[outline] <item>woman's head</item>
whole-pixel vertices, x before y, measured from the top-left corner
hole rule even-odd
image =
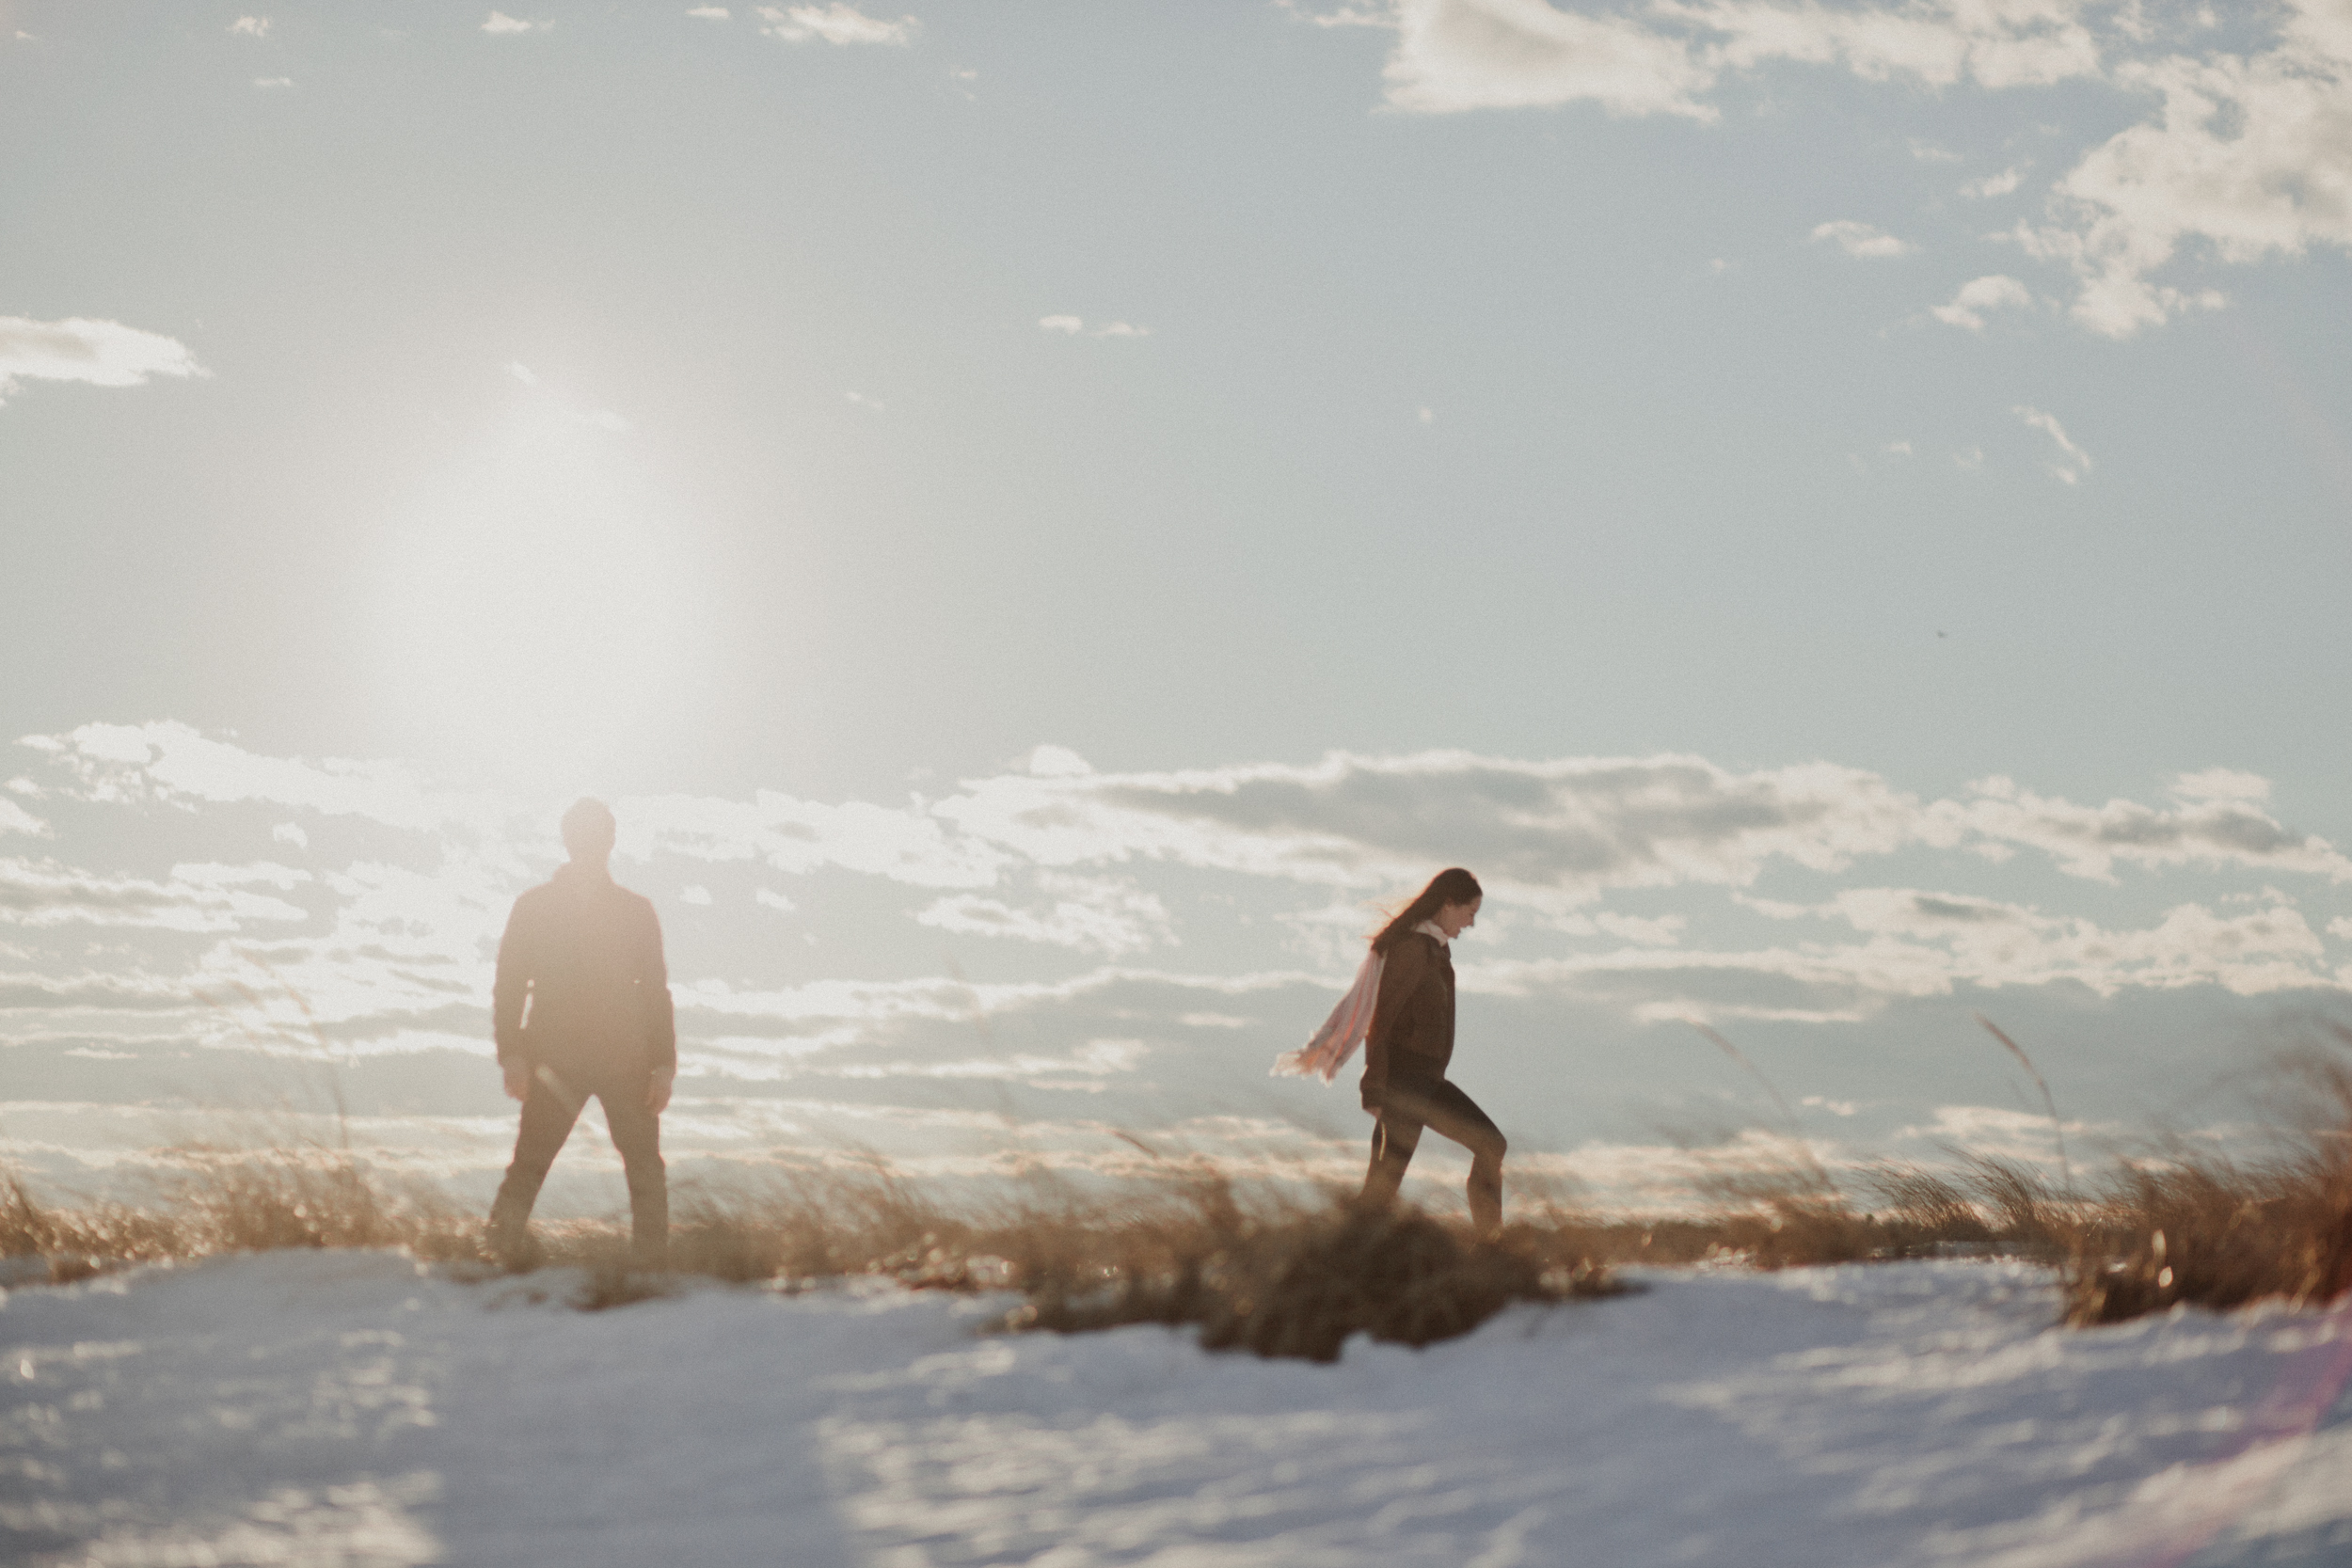
[[[1442,927],[1451,924],[1450,936],[1471,924],[1484,892],[1475,877],[1466,869],[1455,867],[1438,873],[1424,889],[1387,924],[1371,943],[1375,951],[1385,953],[1399,940],[1425,921],[1438,920]]]

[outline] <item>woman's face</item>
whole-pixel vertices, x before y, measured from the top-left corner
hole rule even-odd
[[[1483,896],[1465,903],[1441,906],[1433,918],[1450,941],[1459,936],[1462,931],[1474,926],[1478,910],[1483,900]]]

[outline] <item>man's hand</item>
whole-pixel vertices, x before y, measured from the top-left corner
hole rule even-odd
[[[532,1069],[520,1061],[509,1061],[502,1064],[505,1092],[511,1099],[520,1101],[527,1098],[532,1080]]]
[[[675,1078],[675,1069],[665,1070],[657,1069],[652,1074],[648,1083],[645,1099],[648,1109],[658,1116],[666,1109],[671,1101]]]

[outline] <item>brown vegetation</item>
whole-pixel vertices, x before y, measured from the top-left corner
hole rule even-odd
[[[1808,1158],[1779,1171],[1731,1172],[1707,1184],[1696,1209],[1678,1217],[1607,1217],[1520,1198],[1518,1220],[1496,1241],[1474,1244],[1459,1226],[1413,1210],[1365,1211],[1338,1196],[1239,1189],[1205,1163],[1168,1162],[1164,1179],[1090,1196],[1050,1186],[993,1208],[954,1207],[879,1168],[852,1176],[805,1177],[761,1191],[681,1196],[668,1279],[629,1268],[624,1227],[597,1221],[539,1226],[539,1262],[580,1269],[577,1306],[612,1307],[669,1292],[678,1275],[784,1287],[849,1275],[882,1276],[914,1288],[1022,1293],[1003,1327],[1070,1332],[1143,1323],[1198,1325],[1204,1347],[1330,1360],[1353,1333],[1416,1346],[1466,1332],[1514,1301],[1552,1302],[1614,1293],[1620,1266],[1722,1263],[1766,1268],[1924,1257],[2010,1256],[2045,1263],[2058,1272],[2068,1323],[2108,1323],[2185,1302],[2222,1310],[2265,1298],[2316,1304],[2352,1286],[2352,1073],[2323,1068],[2314,1078],[2339,1110],[2277,1159],[2244,1164],[2178,1148],[2119,1164],[2093,1192],[2065,1193],[2023,1164],[1979,1158],[1944,1172],[1889,1165],[1846,1179],[1859,1203]],[[15,1179],[0,1183],[0,1257],[44,1259],[57,1281],[124,1263],[292,1247],[398,1247],[419,1258],[487,1270],[479,1220],[433,1190],[384,1182],[347,1153],[304,1149],[245,1155],[195,1149],[156,1205],[43,1206]]]

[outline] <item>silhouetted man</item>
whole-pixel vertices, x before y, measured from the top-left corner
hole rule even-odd
[[[517,898],[500,946],[494,990],[494,1032],[508,1095],[523,1102],[516,1150],[491,1211],[489,1239],[493,1251],[511,1261],[529,1258],[528,1220],[545,1177],[590,1095],[598,1099],[625,1168],[632,1212],[633,1250],[641,1267],[665,1266],[668,1238],[666,1176],[659,1144],[659,1117],[669,1101],[676,1068],[674,1017],[659,924],[650,901],[613,883],[609,869],[616,821],[602,801],[583,798],[566,812],[561,825],[570,863]]]

